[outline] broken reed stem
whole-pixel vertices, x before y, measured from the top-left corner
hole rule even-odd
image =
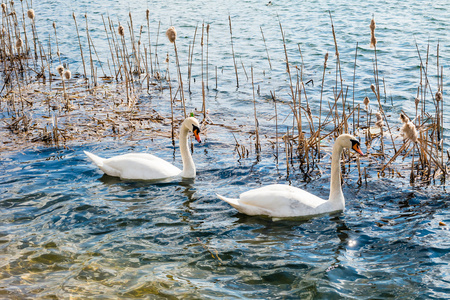
[[[237,88],[239,88],[239,81],[237,67],[234,50],[233,43],[232,28],[231,17],[229,14],[229,19],[230,35],[231,45],[233,60],[235,70],[236,80]]]

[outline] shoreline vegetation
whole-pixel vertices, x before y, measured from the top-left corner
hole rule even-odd
[[[332,139],[343,133],[351,133],[358,137],[368,150],[371,169],[381,176],[409,176],[409,182],[445,183],[450,159],[450,153],[444,148],[443,133],[443,67],[439,61],[439,43],[436,48],[437,84],[432,86],[429,79],[429,48],[424,58],[417,47],[420,79],[415,97],[415,115],[385,113],[390,104],[387,98],[385,79],[380,77],[378,67],[376,25],[374,18],[367,26],[367,33],[373,53],[373,83],[369,88],[372,93],[363,99],[355,99],[355,88],[358,43],[355,50],[353,82],[344,84],[338,45],[339,35],[335,30],[330,12],[330,28],[335,46],[334,53],[324,53],[322,74],[319,101],[319,113],[315,114],[310,108],[308,87],[312,80],[305,79],[302,50],[298,43],[298,55],[302,60],[302,65],[291,64],[283,24],[279,19],[280,37],[284,51],[286,77],[289,93],[281,95],[272,90],[269,105],[273,105],[273,115],[270,119],[276,129],[271,131],[260,127],[258,108],[259,86],[254,83],[254,67],[247,68],[235,55],[232,17],[228,16],[230,48],[237,88],[243,89],[241,81],[251,82],[251,105],[248,109],[252,112],[253,128],[241,133],[249,137],[250,144],[243,144],[226,125],[215,123],[209,116],[211,109],[206,97],[207,91],[218,86],[218,67],[212,68],[209,52],[214,43],[210,38],[211,25],[203,23],[195,28],[189,50],[186,73],[182,70],[177,48],[176,24],[165,31],[160,24],[151,23],[148,9],[145,24],[134,24],[131,13],[123,23],[115,22],[109,17],[102,16],[104,35],[110,51],[107,61],[101,61],[89,30],[89,15],[73,16],[73,28],[77,33],[80,58],[75,59],[83,64],[80,72],[73,72],[61,56],[57,24],[53,22],[54,33],[47,44],[40,41],[41,35],[36,26],[36,14],[26,1],[14,2],[1,3],[0,85],[1,152],[15,151],[36,146],[62,147],[110,138],[130,138],[138,140],[160,136],[172,139],[174,146],[179,125],[187,114],[185,93],[190,93],[193,80],[194,50],[201,53],[200,70],[202,106],[195,114],[203,124],[204,129],[218,127],[231,131],[234,137],[234,151],[238,159],[270,154],[281,164],[285,164],[287,176],[295,168],[307,174],[316,168],[324,157],[323,151]],[[346,152],[346,162],[356,161],[360,184],[368,178],[366,167],[361,169],[359,159]],[[174,47],[169,53],[163,53],[158,47],[158,40],[164,39]],[[264,42],[268,65],[273,69],[267,44],[275,42],[266,40],[261,26],[261,38]],[[335,74],[334,86],[324,86],[325,78],[330,72]],[[333,102],[323,100],[324,89],[334,90]],[[171,110],[159,111],[153,101],[167,101],[163,105]],[[290,109],[289,115],[278,115],[281,106]],[[157,26],[157,36],[150,36],[150,26]],[[85,22],[86,32],[79,31],[80,22]],[[170,69],[170,61],[174,61],[177,69]],[[80,42],[83,34],[87,44]],[[246,78],[237,71],[242,68]],[[279,126],[287,123],[286,131]],[[158,95],[153,99],[147,95]]]

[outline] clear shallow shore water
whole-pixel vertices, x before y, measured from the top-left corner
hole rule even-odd
[[[281,158],[278,164],[267,145],[258,160],[252,151],[247,159],[238,159],[234,149],[235,141],[228,127],[208,126],[203,143],[194,145],[194,157],[198,172],[197,179],[154,184],[124,181],[102,175],[84,156],[83,149],[108,156],[131,151],[148,151],[181,166],[180,154],[172,148],[170,139],[159,137],[141,141],[108,139],[94,143],[75,143],[64,149],[38,147],[1,155],[0,178],[0,298],[44,298],[186,298],[319,299],[342,298],[374,299],[387,298],[447,298],[450,293],[449,195],[446,183],[410,186],[408,177],[379,178],[373,162],[362,159],[361,164],[367,168],[369,177],[359,186],[357,168],[352,164],[345,175],[346,209],[343,213],[321,216],[308,220],[273,221],[265,218],[243,216],[216,198],[215,192],[232,196],[264,184],[289,183],[326,198],[329,190],[329,157],[325,156],[316,174],[307,180],[297,168],[286,179],[286,167]],[[126,23],[131,12],[135,26],[146,25],[145,10],[151,8],[151,38],[157,37],[157,22],[161,21],[160,58],[172,50],[163,33],[171,23],[177,27],[180,59],[185,75],[188,50],[196,26],[204,21],[210,23],[210,78],[207,103],[212,121],[234,128],[237,139],[250,148],[248,133],[253,127],[252,89],[241,64],[239,68],[240,86],[237,90],[229,38],[228,15],[232,17],[234,44],[239,63],[244,65],[248,74],[252,65],[260,92],[257,97],[261,131],[269,136],[274,133],[273,106],[269,99],[273,89],[284,102],[289,102],[289,88],[279,25],[280,21],[286,34],[290,63],[301,64],[297,43],[301,46],[306,76],[316,83],[308,88],[312,113],[317,115],[324,54],[330,52],[329,66],[333,65],[334,46],[328,10],[332,13],[346,85],[352,89],[355,48],[359,44],[354,101],[361,103],[373,80],[373,51],[369,47],[369,24],[373,14],[377,22],[378,66],[386,82],[388,98],[385,108],[395,125],[400,109],[413,115],[413,103],[420,78],[416,41],[423,59],[430,44],[430,74],[435,74],[436,46],[440,43],[440,63],[448,74],[449,44],[446,1],[363,4],[352,2],[273,2],[272,7],[255,1],[237,2],[152,2],[138,1],[128,4],[117,1],[88,2],[49,1],[34,4],[39,30],[52,32],[52,22],[56,21],[61,51],[71,68],[82,71],[72,16],[73,11],[83,21],[82,14],[87,13],[97,50],[106,60],[109,50],[105,40],[101,15],[109,16],[116,22]],[[195,79],[188,100],[189,109],[201,109],[201,75],[198,62],[193,71]],[[168,93],[164,92],[142,99],[165,116],[169,116]],[[324,90],[325,99],[332,99],[335,76],[334,67],[329,67]],[[259,27],[264,31],[272,66],[270,71]],[[448,147],[448,114],[446,110],[444,124],[445,146]],[[279,105],[280,121],[288,115],[290,107]],[[213,71],[216,65],[219,71],[217,91]],[[436,90],[436,78],[430,75],[431,86]],[[444,78],[444,100],[448,79]],[[287,121],[279,126],[286,131]]]

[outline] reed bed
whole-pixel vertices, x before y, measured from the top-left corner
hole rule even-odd
[[[197,26],[190,41],[178,40],[175,25],[166,30],[167,41],[174,49],[166,54],[167,68],[161,68],[158,51],[160,23],[151,23],[149,10],[145,11],[147,24],[134,24],[131,12],[128,19],[118,23],[103,15],[104,36],[109,48],[108,60],[101,62],[94,41],[90,35],[88,15],[84,16],[87,46],[82,43],[79,18],[72,14],[81,58],[82,73],[72,72],[61,56],[57,24],[53,23],[54,34],[53,45],[45,49],[39,39],[36,23],[39,19],[31,7],[26,11],[12,2],[1,5],[2,17],[0,56],[0,70],[3,74],[0,107],[2,118],[1,151],[12,150],[35,145],[46,145],[69,147],[73,144],[112,138],[142,139],[157,135],[169,137],[174,141],[177,124],[188,115],[183,79],[187,81],[190,93],[195,53],[200,52],[200,73],[202,94],[201,109],[196,113],[197,117],[203,116],[203,126],[231,131],[235,142],[235,152],[238,159],[260,158],[264,153],[275,156],[277,164],[285,164],[286,179],[295,173],[313,177],[324,165],[323,158],[329,155],[333,138],[343,133],[350,133],[360,138],[365,144],[370,154],[367,159],[380,176],[403,176],[408,171],[411,183],[445,181],[448,171],[450,155],[443,147],[443,109],[444,105],[442,68],[439,64],[439,44],[436,49],[437,61],[437,86],[433,86],[429,77],[429,52],[424,62],[417,46],[417,54],[420,65],[420,77],[414,102],[415,116],[408,116],[404,111],[398,116],[385,112],[390,105],[381,99],[387,99],[385,83],[378,69],[376,26],[374,18],[368,26],[368,37],[373,54],[373,84],[367,88],[367,96],[359,100],[354,94],[358,45],[356,46],[352,88],[344,84],[338,44],[339,35],[335,30],[330,12],[330,30],[333,37],[334,55],[325,52],[319,92],[312,88],[313,80],[305,77],[302,50],[299,43],[296,58],[291,60],[282,24],[279,19],[280,38],[284,51],[285,70],[289,93],[282,95],[270,91],[274,115],[265,118],[274,123],[275,131],[262,128],[258,108],[262,104],[260,90],[265,81],[254,77],[257,71],[251,64],[249,77],[241,58],[242,69],[251,83],[252,123],[238,128],[210,119],[208,98],[210,57],[209,53],[214,46],[214,41],[210,40],[210,25],[202,23],[200,40],[196,39]],[[230,38],[229,45],[237,88],[246,89],[246,85],[239,81],[238,56],[235,50],[231,16],[228,16]],[[346,168],[350,168],[350,162],[355,162],[360,184],[367,180],[367,167],[361,168],[359,158],[349,153],[345,154]],[[162,95],[165,90],[170,94],[159,99],[170,107],[170,116],[157,110],[147,95]],[[189,51],[186,64],[182,64],[177,47],[179,43],[188,43]],[[268,42],[260,26],[261,36],[270,69],[276,68],[267,46]],[[311,95],[320,102],[317,116],[310,107]],[[325,78],[334,71],[335,77],[333,86],[325,86]],[[169,65],[172,60],[176,66],[176,81],[171,76]],[[324,90],[333,90],[333,99],[323,99]],[[215,90],[218,86],[218,67],[215,65]],[[157,27],[157,37],[150,36],[151,26]],[[289,111],[288,115],[278,115],[283,107]],[[181,65],[188,65],[187,74],[183,73]],[[354,91],[349,100],[349,88]],[[298,66],[291,61],[302,61]]]

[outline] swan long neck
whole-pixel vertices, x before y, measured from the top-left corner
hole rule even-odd
[[[182,124],[180,132],[179,140],[180,152],[182,157],[183,165],[182,177],[190,178],[194,178],[196,175],[196,170],[195,165],[188,147],[188,137],[189,131],[184,124]]]
[[[341,203],[345,207],[345,201],[341,186],[341,179],[340,160],[343,149],[341,145],[335,144],[333,147],[331,167],[331,173],[330,190],[329,201]]]

